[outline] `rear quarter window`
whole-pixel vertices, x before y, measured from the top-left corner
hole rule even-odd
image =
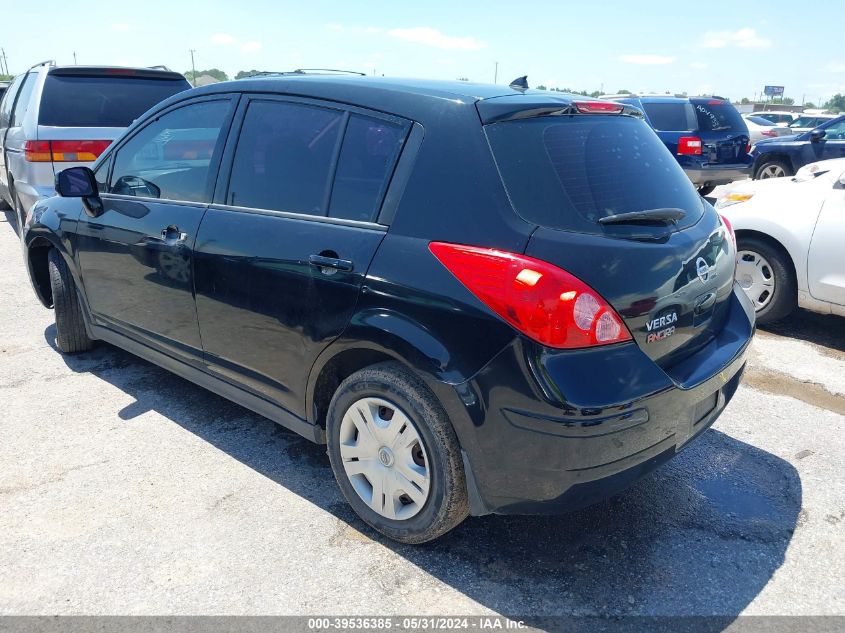
[[[128,127],[136,118],[161,101],[190,87],[185,80],[154,79],[117,76],[82,76],[49,74],[42,95],[39,116],[39,124],[45,126],[72,127]]]
[[[736,108],[727,102],[715,101],[694,103],[694,106],[698,122],[698,129],[703,132],[714,131],[741,131],[747,128]]]

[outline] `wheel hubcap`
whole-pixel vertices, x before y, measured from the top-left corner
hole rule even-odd
[[[377,513],[386,518],[396,520],[410,519],[421,511],[430,494],[430,471],[427,453],[420,435],[408,416],[392,403],[378,398],[364,398],[355,402],[345,413],[340,426],[340,451],[343,467],[348,479],[358,496]]]
[[[772,267],[766,258],[753,251],[743,250],[738,252],[737,257],[736,279],[753,303],[757,312],[768,306],[774,295],[776,283]]]
[[[784,169],[779,165],[773,165],[768,165],[763,168],[760,173],[760,178],[763,179],[784,177],[786,175]]]

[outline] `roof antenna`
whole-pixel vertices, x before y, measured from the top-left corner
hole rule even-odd
[[[529,89],[527,79],[527,75],[516,78],[510,83],[509,87],[515,90],[524,91]]]

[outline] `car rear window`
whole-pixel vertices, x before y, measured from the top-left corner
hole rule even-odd
[[[746,127],[739,113],[734,106],[729,103],[716,100],[699,102],[693,104],[697,116],[698,124],[698,130],[702,132],[715,131],[742,130]]]
[[[623,213],[663,208],[680,208],[688,213],[678,226],[688,226],[698,221],[702,212],[701,199],[672,155],[652,130],[641,119],[628,116],[581,115],[564,117],[543,117],[490,124],[485,129],[506,188],[517,212],[525,219],[545,227],[593,233],[606,233],[598,221],[602,217]]]
[[[656,130],[663,131],[691,131],[697,128],[696,116],[692,105],[688,102],[667,102],[665,103],[643,103],[643,107],[651,124]]]
[[[46,126],[73,127],[126,127],[152,106],[172,95],[190,88],[189,84],[184,80],[140,78],[109,76],[74,76],[49,74],[45,83],[39,115],[39,124]]]

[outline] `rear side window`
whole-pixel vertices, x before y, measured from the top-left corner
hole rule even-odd
[[[195,202],[209,202],[211,195],[210,166],[220,148],[220,137],[230,109],[230,102],[226,100],[193,103],[166,113],[144,127],[115,153],[110,192],[114,194]]]
[[[605,232],[597,220],[603,217],[622,213],[660,208],[680,208],[688,213],[678,226],[688,226],[697,222],[702,212],[701,199],[672,155],[651,129],[640,119],[628,116],[581,115],[565,117],[542,117],[520,121],[509,121],[488,125],[485,129],[504,183],[517,212],[527,220],[549,228],[595,233]]]
[[[49,74],[45,83],[39,114],[39,124],[45,126],[74,127],[128,127],[136,118],[161,101],[190,87],[185,80],[171,80],[114,76],[80,76]]]
[[[379,208],[406,134],[407,128],[398,124],[360,115],[351,115],[346,131],[333,185],[329,215],[333,217],[364,221],[373,221]]]
[[[9,87],[6,91],[0,104],[0,128],[7,128],[11,119],[11,114],[16,95],[21,82],[23,81],[23,76],[18,76]]]
[[[23,118],[29,108],[32,94],[34,89],[37,77],[37,73],[29,73],[26,77],[21,87],[11,118],[10,127],[20,126]]]
[[[341,111],[302,104],[270,101],[253,101],[249,106],[241,129],[230,178],[227,203],[231,205],[317,215],[326,215],[333,158],[336,152],[343,116]]]
[[[687,102],[669,102],[665,103],[643,103],[642,105],[652,126],[659,131],[691,131],[697,128],[696,116],[692,105]]]
[[[727,130],[741,131],[746,127],[738,111],[729,103],[714,100],[707,102],[699,102],[694,104],[695,109],[698,121],[698,128],[700,132],[717,131],[729,131]]]

